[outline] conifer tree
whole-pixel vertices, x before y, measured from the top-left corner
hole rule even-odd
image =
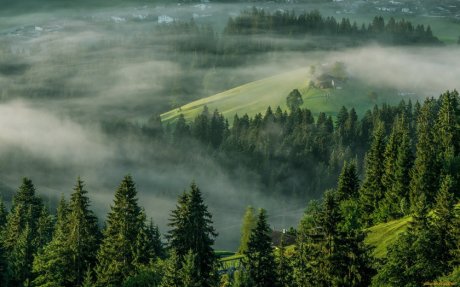
[[[93,287],[95,286],[93,282],[94,282],[92,270],[89,267],[85,274],[85,276],[83,282],[81,286],[84,287]]]
[[[384,162],[385,170],[382,180],[385,188],[385,195],[379,206],[379,210],[375,217],[377,221],[385,221],[401,217],[408,212],[409,196],[410,173],[413,163],[412,149],[409,132],[409,127],[403,115],[395,120],[394,126],[387,143],[385,151],[385,158]]]
[[[293,263],[293,275],[296,286],[303,287],[308,287],[319,286],[318,274],[317,270],[319,269],[319,261],[321,250],[320,246],[318,242],[322,237],[319,230],[320,205],[315,201],[310,201],[305,213],[298,227]]]
[[[256,226],[252,231],[248,245],[248,249],[245,253],[246,257],[243,262],[244,269],[245,269],[249,278],[250,286],[256,287],[271,286],[276,286],[277,282],[276,273],[276,266],[272,247],[271,230],[267,222],[266,210],[260,209]]]
[[[359,193],[359,180],[357,172],[356,163],[354,160],[349,163],[345,162],[338,180],[337,193],[337,199],[340,201],[351,199],[355,199],[359,196],[358,191]]]
[[[0,197],[0,234],[1,232],[5,226],[6,225],[7,221],[8,212],[7,211],[2,197]]]
[[[115,194],[114,203],[108,215],[105,229],[103,232],[103,240],[97,255],[98,264],[96,268],[97,280],[97,286],[120,286],[127,277],[134,274],[136,269],[134,262],[136,253],[136,244],[139,233],[146,223],[141,221],[141,209],[138,205],[137,192],[133,180],[130,176],[126,176],[121,183]]]
[[[6,255],[5,250],[3,246],[3,244],[0,239],[0,286],[9,286],[7,285],[8,281],[8,267]]]
[[[280,245],[278,249],[278,255],[276,259],[277,269],[276,267],[278,282],[278,286],[281,287],[288,287],[292,285],[292,269],[289,260],[286,255],[286,250],[284,240],[284,233],[281,238]]]
[[[368,217],[363,220],[369,224],[373,221],[369,218],[378,207],[379,202],[384,196],[385,189],[382,180],[384,172],[384,161],[385,139],[385,131],[383,122],[378,122],[374,130],[372,143],[370,148],[365,157],[365,177],[360,192],[360,203],[364,212]]]
[[[171,249],[169,258],[166,260],[165,271],[164,275],[162,280],[161,287],[185,287],[183,284],[181,273],[182,263],[181,265],[181,260],[178,255],[176,251],[177,250]]]
[[[71,226],[68,219],[69,215],[69,210],[68,205],[63,196],[62,197],[57,210],[57,217],[55,227],[53,234],[53,239],[42,249],[38,253],[35,257],[33,263],[33,272],[37,275],[33,282],[33,286],[72,286],[72,267],[71,262],[72,258],[67,243],[68,236]]]
[[[181,274],[182,284],[187,287],[201,287],[201,281],[199,277],[198,269],[196,265],[196,257],[197,257],[190,249],[189,251],[184,258],[184,261],[182,266],[180,276]]]
[[[201,287],[214,286],[216,279],[214,275],[215,260],[216,260],[212,246],[214,243],[214,239],[217,235],[212,225],[212,217],[203,201],[201,192],[196,184],[192,183],[189,192],[185,193],[179,197],[177,208],[172,213],[170,223],[171,229],[168,234],[169,243],[170,247],[176,250],[178,257],[182,259],[191,250],[196,256],[196,261],[197,274],[199,274]]]
[[[257,219],[256,217],[255,210],[252,206],[248,206],[246,209],[243,219],[243,221],[241,229],[241,234],[240,245],[238,251],[238,253],[242,254],[247,251],[248,244],[252,230],[254,229],[257,223]]]
[[[416,155],[414,165],[411,173],[410,196],[411,205],[412,209],[417,203],[419,197],[423,194],[430,206],[433,202],[439,186],[439,175],[440,171],[437,159],[437,155],[436,146],[433,133],[434,117],[434,100],[426,100],[420,111],[417,121],[417,134]]]
[[[30,285],[33,279],[32,268],[33,256],[43,245],[50,237],[49,233],[52,228],[50,218],[40,198],[35,195],[35,187],[30,179],[24,178],[22,184],[17,192],[14,196],[11,211],[8,215],[7,222],[3,235],[3,242],[10,271],[9,282],[10,286],[26,286]]]
[[[88,193],[84,188],[84,182],[78,177],[76,185],[70,199],[69,206],[69,210],[68,223],[71,228],[69,228],[66,243],[72,256],[71,264],[72,270],[72,283],[76,286],[80,286],[85,278],[85,274],[89,268],[94,267],[96,262],[96,256],[100,238],[100,233],[96,216],[94,214],[90,209],[90,201],[86,194]]]
[[[439,100],[440,102],[440,107],[435,124],[435,136],[434,140],[438,150],[438,161],[443,174],[451,175],[455,175],[454,179],[458,180],[459,165],[457,155],[458,157],[460,146],[460,118],[459,99],[458,92],[454,91],[455,92],[447,92],[442,95]]]
[[[434,207],[434,215],[432,220],[434,233],[437,235],[438,240],[437,244],[433,244],[433,247],[436,247],[440,264],[442,264],[444,269],[448,269],[449,264],[452,260],[452,252],[460,242],[456,240],[454,232],[455,228],[455,215],[454,211],[455,205],[454,196],[455,184],[451,175],[447,175],[442,178],[440,189],[436,197],[436,201]]]

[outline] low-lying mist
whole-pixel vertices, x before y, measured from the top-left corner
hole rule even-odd
[[[283,46],[282,51],[254,54],[251,61],[233,66],[215,66],[211,68],[190,64],[197,55],[192,51],[171,51],[169,44],[184,35],[166,35],[158,32],[158,16],[184,17],[164,8],[125,7],[121,10],[110,9],[76,12],[61,10],[52,13],[20,14],[8,17],[4,15],[0,32],[0,184],[15,190],[23,176],[31,177],[40,193],[55,201],[62,194],[69,195],[78,175],[85,181],[94,207],[102,221],[112,201],[113,193],[124,175],[131,173],[137,184],[141,204],[160,226],[163,232],[167,232],[167,221],[178,195],[194,181],[199,185],[214,216],[216,229],[220,234],[216,247],[234,249],[238,241],[240,220],[247,205],[266,208],[275,228],[280,229],[296,225],[306,203],[286,198],[267,197],[257,176],[249,170],[226,171],[215,157],[211,157],[200,147],[193,144],[185,151],[166,145],[162,139],[143,138],[117,132],[111,133],[104,128],[106,124],[120,121],[144,124],[152,117],[179,105],[254,80],[312,65],[322,65],[339,61],[344,63],[350,75],[377,86],[394,87],[402,93],[416,93],[419,97],[436,96],[445,90],[457,88],[460,77],[460,49],[453,47],[419,48],[395,48],[371,46],[335,51],[298,52],[298,47],[308,42],[314,42],[316,38],[284,39],[264,36],[264,40]],[[189,10],[207,21],[207,8],[191,6]],[[229,12],[211,10],[213,15],[228,15],[237,11],[242,6],[233,6]]]

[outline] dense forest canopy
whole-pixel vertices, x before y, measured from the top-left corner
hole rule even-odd
[[[176,207],[170,214],[169,231],[164,240],[152,220],[148,221],[143,207],[139,205],[137,188],[131,175],[125,176],[115,193],[115,198],[102,229],[92,210],[84,183],[79,177],[69,200],[62,196],[56,212],[52,212],[44,205],[31,180],[25,178],[15,195],[10,211],[0,200],[0,226],[1,230],[0,277],[5,286],[220,286],[339,286],[415,286],[435,280],[454,282],[458,280],[460,209],[455,206],[460,197],[458,185],[459,175],[460,99],[457,91],[443,93],[438,99],[429,98],[422,103],[377,107],[359,121],[353,109],[349,111],[344,107],[338,114],[336,122],[323,113],[315,120],[309,111],[297,108],[287,112],[278,108],[274,113],[269,107],[266,114],[252,118],[236,116],[231,128],[217,111],[210,115],[206,109],[190,126],[182,120],[172,129],[149,129],[148,133],[164,133],[162,138],[174,145],[183,145],[192,138],[205,144],[210,152],[218,150],[235,164],[247,159],[243,164],[263,163],[260,173],[272,176],[277,168],[285,165],[308,175],[308,160],[316,156],[331,154],[337,149],[348,153],[334,159],[340,171],[336,185],[324,193],[321,200],[310,202],[299,225],[282,236],[277,248],[273,248],[273,233],[267,221],[267,211],[261,208],[257,215],[250,207],[243,219],[239,264],[228,269],[213,248],[216,236],[212,218],[199,187],[194,183],[178,199]],[[389,245],[386,258],[377,261],[372,252],[374,246],[365,244],[366,227],[411,216],[409,228]],[[283,236],[293,236],[293,253],[287,254]],[[264,182],[284,183],[280,179],[267,178]],[[293,153],[295,158],[284,158],[279,155]],[[362,174],[358,165],[365,156]],[[308,193],[308,186],[302,185],[298,189]],[[270,145],[282,139],[284,144]],[[267,132],[277,130],[279,134]]]
[[[114,0],[108,1],[4,0],[0,12],[0,264],[0,286],[177,286],[301,287],[306,286],[414,286],[459,283],[459,255],[460,97],[456,90],[460,76],[460,51],[458,45],[459,11],[454,1],[315,1],[160,1]]]

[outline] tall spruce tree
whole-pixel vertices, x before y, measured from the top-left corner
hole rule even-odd
[[[179,198],[177,207],[172,213],[169,226],[170,224],[171,229],[168,234],[169,243],[170,247],[176,250],[178,257],[182,259],[191,251],[196,257],[196,266],[201,286],[205,287],[212,286],[216,283],[215,272],[214,268],[216,259],[213,249],[214,240],[217,235],[212,225],[212,217],[203,201],[201,192],[196,184],[192,183],[189,192],[182,194]]]
[[[375,217],[377,221],[385,221],[402,217],[404,214],[408,213],[409,197],[410,171],[413,164],[412,146],[411,145],[409,126],[404,116],[401,116],[396,118],[393,128],[388,140],[385,151],[385,158],[384,162],[385,170],[382,179],[385,189],[385,194],[383,199],[379,205],[379,209]]]
[[[458,172],[460,171],[460,159],[458,158],[460,150],[460,112],[458,91],[450,92],[449,91],[441,95],[440,100],[440,106],[437,118],[435,124],[435,138],[434,140],[436,144],[438,152],[438,160],[442,174],[454,176],[454,180],[458,180],[459,178]]]
[[[51,238],[49,233],[52,228],[50,217],[45,208],[40,198],[35,195],[35,187],[30,179],[24,178],[22,184],[17,192],[14,196],[11,211],[8,216],[7,221],[3,235],[3,242],[8,263],[9,263],[9,282],[10,286],[29,286],[33,279],[32,269],[33,257],[36,252]]]
[[[165,265],[165,270],[164,275],[162,279],[161,287],[184,287],[181,274],[181,270],[182,266],[181,259],[178,255],[175,249],[170,249],[170,253],[169,258],[166,260]]]
[[[94,214],[90,209],[90,201],[87,195],[88,192],[84,189],[84,184],[82,180],[78,178],[73,192],[70,199],[69,206],[69,210],[68,223],[71,228],[69,228],[66,244],[72,256],[71,265],[72,269],[71,274],[73,286],[80,286],[84,280],[88,268],[94,268],[96,261],[96,256],[100,238],[100,233],[96,216]]]
[[[56,222],[52,240],[42,249],[38,253],[35,257],[33,263],[33,272],[37,275],[33,282],[33,286],[76,286],[72,284],[72,267],[71,262],[72,258],[67,243],[68,234],[71,227],[68,220],[69,214],[68,204],[62,195],[57,211]]]
[[[447,175],[442,178],[440,189],[436,197],[436,200],[433,211],[434,215],[432,221],[433,226],[432,229],[437,236],[438,241],[432,246],[437,248],[437,255],[439,258],[439,262],[445,270],[448,270],[453,259],[452,254],[453,250],[460,244],[460,242],[456,240],[454,231],[455,229],[455,201],[454,197],[456,185],[451,175]]]
[[[2,197],[0,195],[0,235],[7,222],[8,211],[7,211]]]
[[[121,183],[115,194],[114,203],[108,215],[101,245],[97,255],[98,262],[96,267],[97,281],[97,286],[120,286],[127,277],[134,274],[136,270],[134,262],[136,253],[137,239],[139,233],[146,223],[141,220],[141,209],[138,204],[137,193],[134,182],[131,176],[126,176]]]
[[[423,105],[418,116],[417,123],[417,134],[416,155],[414,165],[411,174],[410,195],[411,207],[414,208],[417,203],[419,197],[423,194],[430,206],[434,201],[435,196],[438,190],[440,169],[437,157],[437,149],[434,137],[433,130],[435,114],[435,103],[433,99],[427,99]]]
[[[197,256],[190,249],[189,252],[185,255],[183,264],[181,270],[180,275],[182,282],[183,286],[190,287],[202,287],[200,277],[198,271],[199,270],[196,265]]]
[[[280,245],[278,249],[278,255],[276,258],[276,272],[278,280],[278,286],[281,287],[288,287],[292,285],[292,279],[293,281],[292,272],[292,267],[290,263],[290,259],[287,257],[286,252],[286,248],[284,240],[284,232],[283,234],[280,241]]]
[[[385,137],[385,128],[383,122],[378,122],[374,130],[372,143],[370,148],[365,157],[365,176],[360,192],[360,203],[366,217],[364,220],[367,224],[372,224],[372,215],[378,207],[380,200],[384,197],[385,189],[382,180],[383,175],[385,170],[384,165]]]
[[[356,162],[352,161],[350,162],[345,162],[338,180],[337,191],[337,199],[340,201],[351,199],[356,199],[359,195],[359,180],[357,171]]]
[[[321,251],[318,241],[321,240],[322,236],[318,227],[321,208],[318,202],[311,200],[306,209],[306,211],[299,225],[296,238],[295,250],[293,260],[293,274],[295,286],[302,287],[308,287],[319,286],[318,273],[319,260]]]
[[[271,230],[267,221],[266,211],[262,208],[259,213],[256,227],[252,231],[248,244],[248,248],[245,253],[246,257],[243,262],[244,269],[246,270],[250,284],[249,286],[258,287],[273,286],[277,286],[276,265],[272,247]]]

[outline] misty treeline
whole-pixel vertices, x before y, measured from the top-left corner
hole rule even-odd
[[[323,17],[319,11],[305,12],[298,15],[293,11],[277,11],[272,14],[262,9],[253,8],[251,11],[243,11],[240,16],[230,19],[225,30],[226,33],[231,34],[254,35],[254,34],[269,33],[291,35],[311,34],[318,35],[332,35],[352,37],[358,40],[373,40],[381,43],[392,44],[438,44],[441,42],[433,34],[430,26],[418,25],[414,25],[410,22],[403,19],[397,21],[392,17],[386,24],[383,17],[377,15],[369,25],[362,24],[360,28],[356,22],[352,22],[347,18],[343,18],[339,21],[332,17]]]
[[[386,118],[381,115],[373,119],[371,141],[365,157],[365,167],[361,178],[355,159],[344,162],[335,188],[327,190],[320,201],[310,201],[298,227],[289,231],[275,247],[266,210],[248,208],[243,220],[240,253],[235,259],[241,263],[230,267],[222,262],[212,247],[216,236],[211,215],[196,184],[192,183],[189,189],[179,196],[176,207],[170,214],[170,222],[165,244],[156,224],[146,218],[146,212],[138,203],[136,186],[131,176],[124,177],[115,193],[114,200],[102,228],[91,208],[88,193],[79,178],[69,199],[62,197],[53,216],[36,192],[31,179],[25,179],[14,196],[10,211],[0,201],[0,275],[2,286],[210,286],[402,286],[420,286],[426,282],[458,282],[460,270],[460,216],[458,207],[460,167],[460,115],[459,96],[457,92],[447,92],[438,99],[427,99],[422,105],[387,107]],[[372,225],[404,217],[409,220],[409,225],[387,249],[387,257],[374,259],[373,248],[365,243],[366,229]],[[307,125],[305,121],[308,110],[296,109],[285,120],[297,114],[304,128],[315,127],[314,123]],[[285,236],[294,237],[293,244],[286,246]],[[326,117],[324,127],[331,123],[330,117]],[[308,129],[303,129],[306,138]]]
[[[233,77],[219,77],[215,69],[244,66],[249,66],[264,59],[270,52],[287,52],[292,51],[301,52],[321,50],[335,50],[339,48],[359,46],[371,42],[376,42],[389,45],[436,45],[441,43],[439,39],[434,36],[429,26],[413,25],[410,21],[390,19],[386,24],[384,18],[377,15],[372,22],[359,26],[346,18],[337,21],[334,17],[324,17],[318,11],[306,12],[297,15],[293,12],[282,12],[278,11],[271,14],[262,9],[253,8],[234,18],[229,18],[223,33],[216,31],[212,25],[201,25],[192,20],[188,22],[178,21],[164,25],[160,25],[154,35],[163,39],[159,48],[169,52],[163,56],[182,65],[183,72],[168,79],[165,93],[173,95],[180,95],[182,98],[172,103],[173,108],[191,100],[197,91],[209,95],[240,84],[244,80]],[[189,97],[184,99],[184,95]]]

